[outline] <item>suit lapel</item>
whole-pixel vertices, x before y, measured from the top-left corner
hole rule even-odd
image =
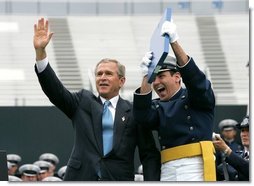
[[[119,144],[120,144],[122,136],[123,136],[123,132],[126,127],[127,124],[130,119],[130,110],[131,110],[130,106],[122,99],[120,97],[116,107],[116,110],[114,124],[114,128],[113,145],[113,149],[116,149]]]
[[[91,105],[92,118],[93,124],[94,134],[96,141],[98,149],[101,154],[103,154],[103,149],[102,132],[102,120],[103,106],[100,99],[98,97],[98,100],[99,104],[95,104]]]
[[[130,119],[130,113],[131,109],[129,105],[120,97],[119,98],[116,108],[114,124],[113,145],[113,149],[116,149],[119,144],[120,144],[123,134],[125,128]],[[91,105],[91,109],[93,125],[94,134],[99,152],[103,155],[103,148],[102,129],[102,120],[103,106],[99,97],[98,100],[99,104],[95,104]]]

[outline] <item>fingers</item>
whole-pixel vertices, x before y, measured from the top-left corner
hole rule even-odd
[[[49,35],[48,39],[48,43],[50,41],[53,35],[52,31]]]
[[[176,31],[176,25],[172,22],[166,21],[162,24],[161,33],[162,36],[166,34],[170,35]]]
[[[49,23],[47,19],[45,25],[45,31],[48,32],[48,27]]]
[[[149,59],[151,59],[153,56],[153,52],[151,51],[148,52],[144,55]]]
[[[150,64],[153,56],[153,52],[151,51],[148,52],[147,51],[145,55],[142,59],[142,63],[146,66],[148,67]]]
[[[44,29],[44,18],[42,18],[38,20],[38,28],[39,30]]]
[[[53,34],[51,31],[49,34],[49,26],[49,21],[44,19],[45,18],[41,18],[39,19],[37,24],[34,24],[34,33],[38,32],[39,31],[45,31],[45,33],[48,33],[48,41],[50,40]]]
[[[144,56],[142,60],[144,65],[148,67],[150,65],[151,61],[151,59],[150,59],[145,56],[145,58]]]
[[[39,19],[37,24],[35,24],[34,29],[34,31],[43,30],[48,31],[49,24],[47,19],[45,22],[44,18],[41,18]]]
[[[37,29],[37,24],[34,24],[34,33],[36,33]]]

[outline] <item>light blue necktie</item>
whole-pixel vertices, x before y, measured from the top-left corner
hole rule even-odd
[[[111,151],[112,147],[113,139],[113,118],[111,113],[109,109],[110,103],[111,105],[110,101],[107,100],[106,102],[105,100],[103,113],[102,120],[103,138],[103,147],[104,155]]]

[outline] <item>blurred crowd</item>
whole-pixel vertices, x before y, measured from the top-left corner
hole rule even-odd
[[[57,164],[59,163],[59,159],[55,154],[51,153],[44,153],[39,156],[38,160],[33,163],[26,164],[22,164],[22,158],[20,155],[16,154],[7,154],[7,158],[8,174],[9,181],[58,181],[62,181],[65,173],[66,169],[67,166],[63,166],[57,170],[56,169]]]
[[[249,116],[245,116],[241,122],[237,122],[236,120],[232,119],[224,119],[218,123],[219,133],[218,134],[214,133],[213,137],[213,141],[216,151],[215,155],[216,157],[216,173],[217,181],[249,181],[249,147],[250,143],[249,136]],[[51,153],[44,153],[39,156],[38,160],[33,163],[29,164],[22,164],[22,157],[17,154],[7,154],[7,159],[8,173],[9,181],[34,181],[63,181],[67,165],[60,167],[57,171],[56,168],[57,164],[59,164],[59,158],[55,154]],[[135,172],[135,181],[143,181],[143,168],[140,164]],[[240,139],[237,138],[239,134]]]

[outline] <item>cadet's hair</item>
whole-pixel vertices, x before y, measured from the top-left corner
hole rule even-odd
[[[98,66],[102,63],[107,63],[112,62],[117,64],[118,70],[118,76],[121,77],[125,77],[125,66],[123,65],[118,61],[114,59],[106,58],[103,59],[97,63],[95,70],[95,74],[96,74]]]

